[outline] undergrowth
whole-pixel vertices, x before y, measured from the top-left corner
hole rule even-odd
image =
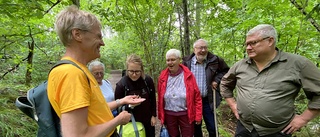
[[[34,137],[36,136],[37,126],[36,122],[20,111],[15,105],[15,99],[19,96],[25,95],[27,90],[27,88],[22,85],[14,85],[10,83],[5,83],[1,80],[0,89],[0,105],[0,136],[3,137]]]
[[[27,87],[22,84],[14,84],[14,82],[0,80],[0,97],[1,95],[0,102],[0,137],[35,137],[37,133],[37,126],[36,122],[20,111],[15,105],[15,99],[19,96],[26,95],[28,89],[32,87]],[[220,137],[230,137],[234,136],[236,124],[236,120],[227,104],[223,100],[222,103],[218,109],[218,113],[217,113],[219,132]],[[300,132],[296,132],[292,137],[316,137],[320,135],[320,119],[319,117],[309,122],[307,126],[302,128]],[[299,96],[297,100],[297,113],[301,113],[306,109],[307,100],[300,96]],[[203,123],[203,129],[204,137],[208,137],[208,134],[206,130],[204,122]]]

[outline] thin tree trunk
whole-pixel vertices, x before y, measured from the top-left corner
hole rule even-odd
[[[32,31],[29,25],[29,37],[31,38],[31,42],[28,42],[28,50],[27,65],[27,70],[25,75],[26,83],[27,86],[30,86],[32,79],[31,73],[32,73],[33,64],[33,60],[34,50],[35,44],[34,39],[32,35]]]
[[[72,0],[72,3],[78,7],[79,9],[80,7],[80,1],[78,0]]]
[[[201,12],[202,4],[202,0],[197,0],[195,1],[196,7],[196,11],[195,9],[196,15],[195,20],[196,18],[195,25],[195,35],[196,39],[200,39],[201,37],[200,32],[201,34],[201,30],[200,27],[201,29],[200,23],[201,25]]]
[[[189,31],[189,24],[188,19],[189,21],[188,12],[188,2],[187,0],[183,0],[183,7],[184,23],[184,40],[185,40],[184,44],[185,50],[182,56],[185,56],[190,54],[190,41],[189,34],[190,36]]]
[[[179,27],[179,32],[180,36],[179,34],[180,41],[179,45],[181,49],[181,52],[184,53],[185,51],[185,49],[183,45],[185,44],[183,44],[185,40],[183,38],[183,29],[182,31],[183,21],[181,19],[181,15],[180,8],[181,7],[177,6],[178,13]]]

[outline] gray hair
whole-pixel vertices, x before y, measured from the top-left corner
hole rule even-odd
[[[167,51],[166,56],[166,60],[169,56],[173,55],[177,57],[177,58],[181,58],[181,51],[176,49],[171,49]]]
[[[266,24],[260,24],[256,26],[247,32],[246,36],[249,36],[255,34],[253,33],[258,33],[258,36],[262,38],[269,37],[273,37],[274,39],[274,46],[276,46],[277,40],[277,34],[276,30],[272,25]]]
[[[105,65],[101,62],[97,60],[95,60],[91,61],[88,65],[88,69],[91,71],[89,72],[92,72],[92,68],[96,66],[102,66],[104,71],[105,71]]]
[[[198,40],[194,42],[193,47],[194,49],[199,42],[204,42],[206,46],[208,46],[208,42],[206,40],[202,39],[198,39]]]
[[[57,15],[55,24],[55,28],[58,36],[59,36],[60,40],[63,44],[65,47],[69,45],[68,44],[72,39],[72,30],[74,29],[78,29],[82,30],[87,31],[91,30],[94,25],[99,25],[101,29],[101,24],[99,20],[96,17],[96,16],[92,14],[85,11],[79,10],[77,6],[73,5],[63,10]]]

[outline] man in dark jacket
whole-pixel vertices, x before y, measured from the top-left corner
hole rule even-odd
[[[215,107],[218,107],[221,101],[221,96],[219,92],[218,86],[222,77],[228,72],[229,68],[222,58],[220,58],[208,51],[208,43],[204,39],[200,39],[195,42],[193,46],[194,52],[190,56],[183,58],[183,64],[189,68],[195,76],[199,88],[201,93],[203,105],[203,117],[206,124],[206,127],[210,137],[216,137],[217,129],[216,131],[215,117],[214,113],[216,113],[213,105],[215,100]],[[201,125],[195,125],[195,129],[194,136],[197,137],[202,137],[202,130]],[[215,95],[215,98],[212,97]]]

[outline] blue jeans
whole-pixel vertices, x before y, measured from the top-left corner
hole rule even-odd
[[[215,123],[214,114],[207,97],[203,98],[202,99],[203,114],[203,118],[206,125],[207,130],[209,134],[209,137],[216,137]],[[195,123],[194,133],[194,137],[203,137],[202,130],[202,121],[201,124],[197,125]]]

